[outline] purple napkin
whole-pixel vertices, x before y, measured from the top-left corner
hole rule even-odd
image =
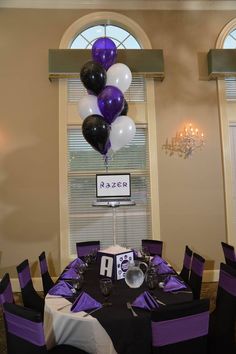
[[[175,273],[173,269],[166,264],[164,263],[160,263],[157,267],[157,274],[161,275],[162,274],[166,274]]]
[[[73,312],[77,312],[90,310],[103,307],[102,306],[102,304],[98,302],[85,292],[81,292],[74,302],[71,307],[71,311]]]
[[[132,304],[132,306],[148,310],[153,310],[159,308],[159,306],[157,302],[153,297],[148,291],[146,291],[140,295],[136,298]]]
[[[152,264],[154,265],[158,265],[163,264],[161,263],[167,264],[167,263],[164,259],[157,255],[155,255],[151,261]]]
[[[72,268],[69,268],[71,269],[65,271],[60,277],[60,279],[75,279],[79,277],[79,276],[76,271]]]
[[[183,281],[174,276],[168,276],[164,282],[164,284],[163,291],[168,292],[169,292],[182,289],[186,289],[186,286]]]
[[[84,263],[80,258],[76,258],[76,259],[69,263],[67,267],[65,267],[69,269],[70,268],[77,268],[80,264],[84,264]]]
[[[72,289],[73,289],[72,285],[71,285],[64,281],[60,281],[50,289],[48,293],[51,295],[55,295],[60,296],[69,297],[73,295]]]

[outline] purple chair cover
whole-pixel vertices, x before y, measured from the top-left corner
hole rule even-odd
[[[66,268],[77,268],[80,264],[84,264],[83,260],[79,259],[81,258],[76,258],[76,259],[69,263]]]
[[[151,261],[152,264],[155,265],[159,265],[163,263],[166,264],[168,263],[161,257],[159,255],[155,255]]]
[[[36,323],[24,318],[20,318],[19,316],[13,314],[6,311],[4,312],[7,325],[7,328],[8,332],[29,342],[34,344],[38,346],[43,346],[45,345],[45,341],[43,329],[43,323],[41,322]]]
[[[236,297],[236,277],[225,271],[221,269],[220,273],[219,282],[219,287],[220,287],[233,296]]]
[[[39,261],[41,274],[45,274],[48,270],[47,262],[45,257],[41,257]]]
[[[190,339],[196,338],[207,335],[208,331],[209,315],[208,311],[197,314],[193,315],[159,322],[152,322],[152,330],[153,346],[160,347],[168,345],[175,343],[186,341]]]
[[[72,293],[73,286],[70,284],[64,281],[60,281],[50,289],[48,293],[51,295],[61,296],[68,297],[73,296],[73,291]]]
[[[146,291],[140,295],[133,301],[132,306],[140,308],[147,310],[154,310],[158,308],[159,308],[159,306],[157,302],[153,297],[148,291]]]
[[[21,289],[25,288],[30,281],[32,281],[30,271],[28,264],[22,271],[18,272],[18,276],[20,284]]]
[[[161,256],[162,254],[163,242],[159,240],[154,240],[144,239],[140,242],[142,242],[142,247],[143,249],[147,249],[149,251],[150,255],[157,255]]]
[[[13,293],[11,284],[9,274],[7,273],[5,273],[0,283],[0,303],[1,305],[5,303],[5,302],[9,303],[13,303],[14,301]]]
[[[164,263],[160,263],[156,268],[156,270],[157,274],[161,275],[166,274],[172,274],[176,272],[169,266],[166,263],[162,262]]]
[[[178,290],[182,289],[186,289],[186,286],[183,281],[174,276],[168,276],[166,280],[165,279],[164,284],[163,291],[165,292],[169,292]]]
[[[202,277],[204,268],[204,262],[203,262],[199,259],[196,257],[195,258],[195,253],[193,257],[191,271],[192,271],[199,276]]]
[[[79,277],[78,273],[72,268],[68,269],[70,270],[66,270],[65,273],[64,271],[60,277],[60,279],[75,279]]]
[[[73,312],[77,312],[90,310],[103,307],[101,306],[103,305],[91,297],[88,293],[82,291],[74,302],[71,307],[71,311]]]
[[[76,245],[77,255],[78,257],[82,257],[86,256],[90,253],[95,250],[96,251],[100,250],[100,241],[89,241],[85,242],[77,242]]]

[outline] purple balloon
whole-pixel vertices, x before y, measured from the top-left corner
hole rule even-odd
[[[124,105],[124,97],[122,92],[117,87],[113,86],[106,86],[101,93],[97,96],[98,102],[98,106],[102,114],[105,121],[110,124],[118,117],[123,109]]]
[[[110,39],[106,37],[101,37],[95,41],[92,47],[92,57],[95,62],[97,62],[103,66],[106,70],[112,65],[113,65],[116,59],[117,53],[117,49],[115,43]]]

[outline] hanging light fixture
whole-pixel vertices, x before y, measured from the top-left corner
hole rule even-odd
[[[163,147],[169,155],[174,155],[172,154],[176,153],[181,157],[187,158],[191,156],[194,151],[200,148],[202,148],[205,143],[204,136],[205,135],[201,132],[200,134],[198,128],[193,128],[191,123],[186,127],[185,126],[184,130],[176,133],[176,136],[171,138],[171,142],[169,142],[167,137],[166,143],[163,146]]]

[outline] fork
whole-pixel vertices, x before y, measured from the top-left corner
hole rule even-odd
[[[134,317],[137,317],[138,316],[136,312],[134,311],[130,302],[127,302],[127,307],[130,311],[131,310],[132,313]]]

